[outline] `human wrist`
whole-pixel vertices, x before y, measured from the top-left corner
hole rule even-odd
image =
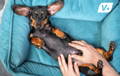
[[[94,65],[97,66],[98,62],[101,61],[103,62],[106,61],[102,56],[96,56],[96,57],[93,62]]]
[[[109,63],[104,59],[103,62],[103,67],[102,72],[103,76],[119,76],[117,72],[113,69]]]

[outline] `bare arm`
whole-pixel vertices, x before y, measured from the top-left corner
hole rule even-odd
[[[103,60],[104,65],[103,70],[103,76],[119,76],[119,75],[111,66],[106,60]]]

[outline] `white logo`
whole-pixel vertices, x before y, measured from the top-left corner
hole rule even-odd
[[[99,13],[108,13],[112,10],[113,4],[114,3],[102,3],[99,5],[98,12]]]

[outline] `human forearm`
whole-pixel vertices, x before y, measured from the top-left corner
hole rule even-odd
[[[103,76],[119,76],[119,75],[111,66],[104,58],[103,62],[103,66],[104,64],[103,69]]]

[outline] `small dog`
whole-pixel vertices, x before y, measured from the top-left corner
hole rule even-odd
[[[60,56],[60,54],[63,54],[67,60],[67,56],[70,54],[74,54],[81,55],[82,57],[83,53],[77,49],[74,48],[68,45],[68,43],[72,41],[72,38],[70,37],[65,33],[60,30],[60,29],[53,27],[51,23],[50,22],[49,17],[54,14],[58,11],[63,7],[64,3],[62,0],[57,0],[57,1],[53,3],[48,6],[36,6],[30,7],[22,5],[15,5],[13,6],[13,10],[16,14],[20,15],[25,16],[30,20],[30,25],[31,29],[29,37],[31,43],[39,48],[43,48],[46,52],[54,58],[57,59],[58,56]],[[80,71],[87,75],[92,76],[101,76],[102,72],[103,64],[101,60],[99,60],[97,64],[99,64],[96,66],[92,64],[84,64],[80,66]],[[111,58],[113,53],[115,49],[115,43],[113,42],[110,43],[109,51],[105,52],[103,49],[97,48],[96,48],[99,53],[108,60]],[[75,61],[74,58],[73,61]]]

